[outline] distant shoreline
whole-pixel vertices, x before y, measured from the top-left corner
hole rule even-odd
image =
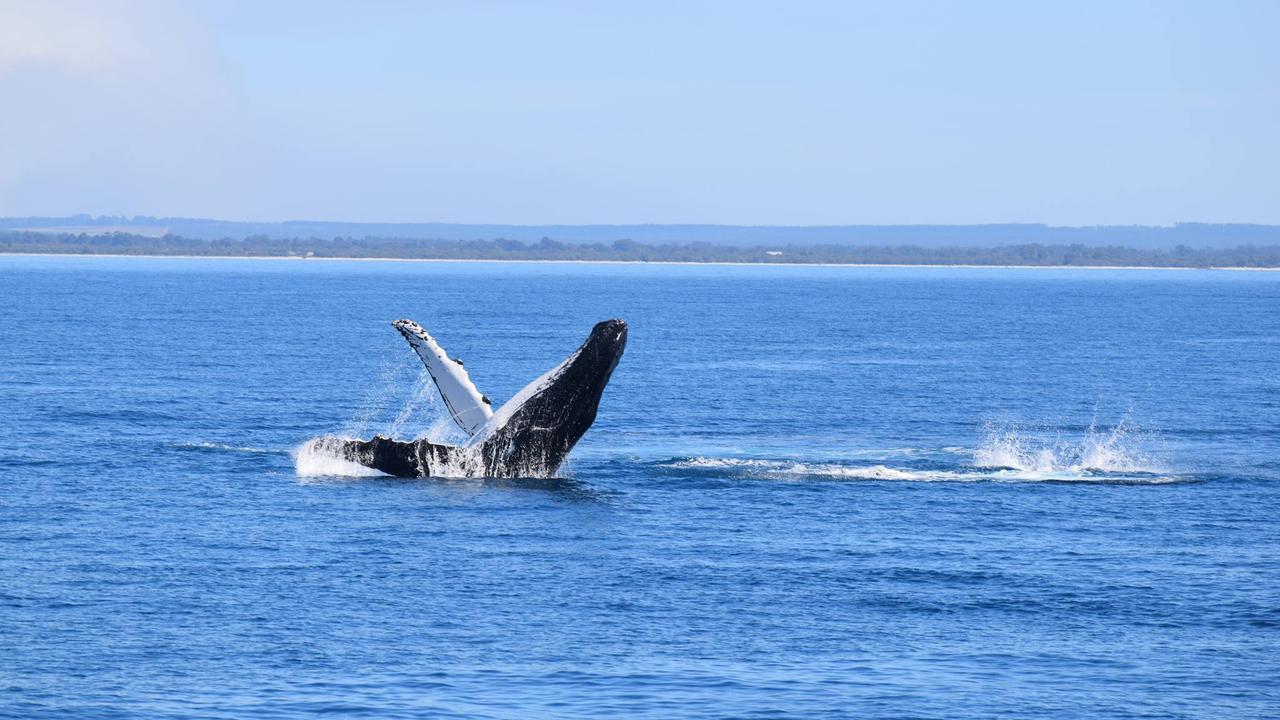
[[[469,263],[540,264],[631,265],[774,267],[910,268],[1014,269],[1079,270],[1121,270],[1238,271],[1280,272],[1280,267],[1214,266],[1210,267],[1175,266],[1097,265],[1047,265],[920,263],[862,263],[780,262],[603,260],[475,258],[406,258],[384,257],[312,257],[290,256],[126,254],[119,253],[27,253],[0,252],[0,257],[45,257],[166,259],[185,260],[250,260],[328,262]]]

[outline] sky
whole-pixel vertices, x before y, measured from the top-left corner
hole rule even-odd
[[[0,0],[0,215],[157,215],[267,221],[292,219],[504,223],[715,223],[760,225],[1046,223],[1057,225],[1166,224],[1182,221],[1280,223],[1280,2],[748,2],[204,2]]]

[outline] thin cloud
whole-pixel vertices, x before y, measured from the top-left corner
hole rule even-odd
[[[0,1],[0,95],[11,110],[0,117],[0,213],[66,213],[65,197],[96,198],[86,212],[113,213],[135,208],[162,208],[180,195],[201,192],[209,182],[228,182],[240,129],[238,100],[216,47],[207,30],[178,5],[149,2],[106,3],[92,2],[17,3]]]
[[[43,69],[48,69],[77,74],[99,75],[107,73],[137,57],[137,39],[129,26],[111,15],[104,4],[59,2],[29,3],[0,2],[0,75]]]

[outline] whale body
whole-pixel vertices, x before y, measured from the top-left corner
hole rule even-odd
[[[495,412],[489,399],[474,386],[461,361],[450,357],[422,327],[410,320],[397,320],[393,324],[418,355],[434,381],[454,422],[471,437],[464,445],[448,445],[425,440],[403,441],[377,436],[367,441],[330,439],[327,444],[343,458],[397,477],[552,477],[577,442],[594,422],[601,396],[626,346],[627,324],[621,319],[598,322],[582,345],[559,364],[533,381]]]

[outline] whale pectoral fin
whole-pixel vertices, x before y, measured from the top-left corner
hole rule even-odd
[[[434,339],[418,324],[410,320],[404,319],[393,322],[393,326],[399,331],[422,361],[437,387],[452,418],[468,435],[474,436],[493,414],[490,402],[473,384],[461,360],[450,358]]]
[[[489,476],[546,476],[556,472],[569,452],[595,420],[601,396],[625,348],[627,336],[626,324],[619,319],[597,323],[586,341],[565,360],[530,383],[497,411],[481,431],[468,440],[466,448],[481,457]]]

